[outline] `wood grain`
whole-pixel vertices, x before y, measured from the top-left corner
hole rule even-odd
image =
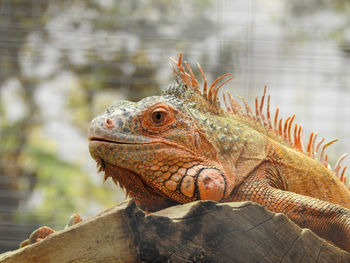
[[[329,244],[309,230],[300,228],[282,214],[275,214],[252,202],[217,203],[210,201],[200,201],[168,208],[152,214],[147,215],[137,207],[132,200],[122,203],[68,229],[56,232],[42,241],[15,251],[5,253],[0,255],[0,263],[43,262],[187,262],[331,262],[350,262],[350,254]]]

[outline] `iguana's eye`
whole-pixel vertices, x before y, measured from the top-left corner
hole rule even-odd
[[[160,125],[163,124],[166,118],[166,114],[167,114],[166,110],[163,108],[156,108],[152,113],[152,120],[156,125]]]

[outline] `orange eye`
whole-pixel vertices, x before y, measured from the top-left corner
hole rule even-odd
[[[152,120],[155,124],[159,125],[163,123],[165,121],[167,112],[166,111],[166,110],[162,108],[159,108],[155,109],[152,113]]]

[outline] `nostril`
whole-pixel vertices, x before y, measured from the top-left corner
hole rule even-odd
[[[108,118],[106,118],[104,122],[105,126],[109,129],[115,128],[114,127],[114,123],[112,119]]]

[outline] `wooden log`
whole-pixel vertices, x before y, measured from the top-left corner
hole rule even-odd
[[[0,255],[0,263],[43,262],[51,263],[72,262],[320,262],[350,262],[350,254],[328,243],[309,230],[300,228],[282,214],[275,214],[252,202],[215,203],[211,201],[200,201],[168,208],[155,213],[147,215],[137,207],[132,200],[124,202],[109,209],[98,215],[69,228],[52,234],[42,241],[15,251],[5,253]]]

